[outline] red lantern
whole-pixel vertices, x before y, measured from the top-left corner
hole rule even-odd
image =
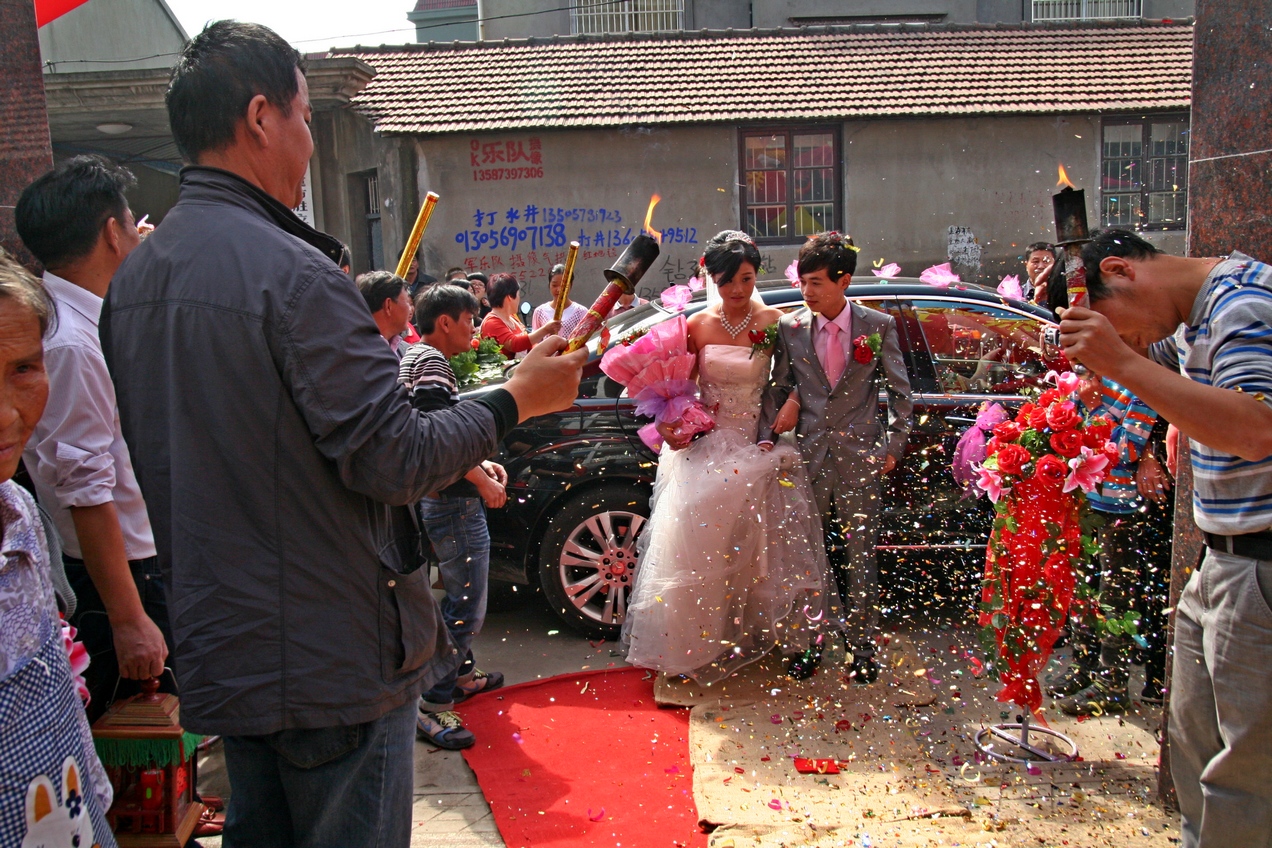
[[[145,846],[180,848],[188,841],[204,810],[204,806],[194,800],[199,736],[185,732],[179,722],[179,701],[174,695],[158,693],[158,681],[153,679],[142,684],[143,693],[115,704],[92,726],[95,746],[114,789],[114,801],[106,816],[121,848],[139,848]]]

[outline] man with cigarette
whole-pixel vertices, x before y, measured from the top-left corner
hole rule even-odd
[[[223,735],[232,794],[225,829],[225,846],[408,846],[410,837],[416,707],[419,695],[460,663],[430,589],[408,505],[452,483],[489,456],[518,421],[569,407],[575,397],[586,352],[562,355],[564,340],[549,337],[526,357],[500,390],[426,414],[413,409],[398,380],[399,363],[378,331],[355,284],[335,265],[342,245],[294,216],[313,145],[308,126],[311,114],[302,56],[274,32],[259,25],[220,20],[189,42],[176,63],[166,99],[173,136],[185,160],[178,201],[155,233],[122,264],[110,287],[101,321],[101,340],[114,379],[124,433],[146,496],[172,612],[183,725],[192,732]]]
[[[1191,439],[1194,476],[1194,516],[1208,547],[1200,568],[1191,575],[1177,605],[1170,724],[1172,774],[1180,802],[1184,848],[1269,845],[1272,823],[1272,615],[1272,267],[1235,252],[1224,258],[1185,258],[1164,254],[1131,232],[1097,230],[1082,250],[1091,308],[1073,307],[1062,312],[1061,338],[1070,359],[1126,387]]]

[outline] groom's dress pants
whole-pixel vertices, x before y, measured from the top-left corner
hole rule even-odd
[[[875,549],[881,493],[881,487],[877,477],[864,486],[850,487],[844,484],[832,463],[827,462],[812,482],[812,488],[827,538],[827,553],[839,592],[846,618],[845,637],[847,644],[861,652],[870,652],[879,626],[879,597]]]

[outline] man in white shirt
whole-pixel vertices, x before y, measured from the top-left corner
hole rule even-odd
[[[554,320],[554,304],[563,284],[565,267],[561,264],[552,266],[549,283],[551,299],[534,310],[531,330],[536,330]],[[562,314],[559,335],[568,339],[587,314],[587,308],[569,299]]]
[[[116,269],[141,240],[124,192],[136,182],[131,173],[95,156],[79,156],[62,163],[26,188],[15,209],[16,228],[26,246],[45,266],[44,283],[56,306],[57,321],[44,342],[44,359],[50,386],[49,403],[23,454],[41,504],[51,513],[62,540],[67,574],[79,600],[73,623],[92,658],[86,677],[91,692],[90,719],[103,711],[111,699],[134,693],[136,686],[119,686],[119,678],[138,680],[162,676],[171,641],[169,620],[150,522],[121,431],[115,393],[98,338],[101,303]]]

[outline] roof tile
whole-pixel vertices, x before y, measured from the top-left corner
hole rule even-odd
[[[330,55],[354,54],[377,70],[376,76],[352,102],[382,133],[445,133],[554,128],[930,116],[1068,113],[1187,108],[1191,99],[1192,25],[1120,21],[1116,24],[911,27],[883,26],[678,34],[667,36],[574,37],[488,43],[345,49]]]

